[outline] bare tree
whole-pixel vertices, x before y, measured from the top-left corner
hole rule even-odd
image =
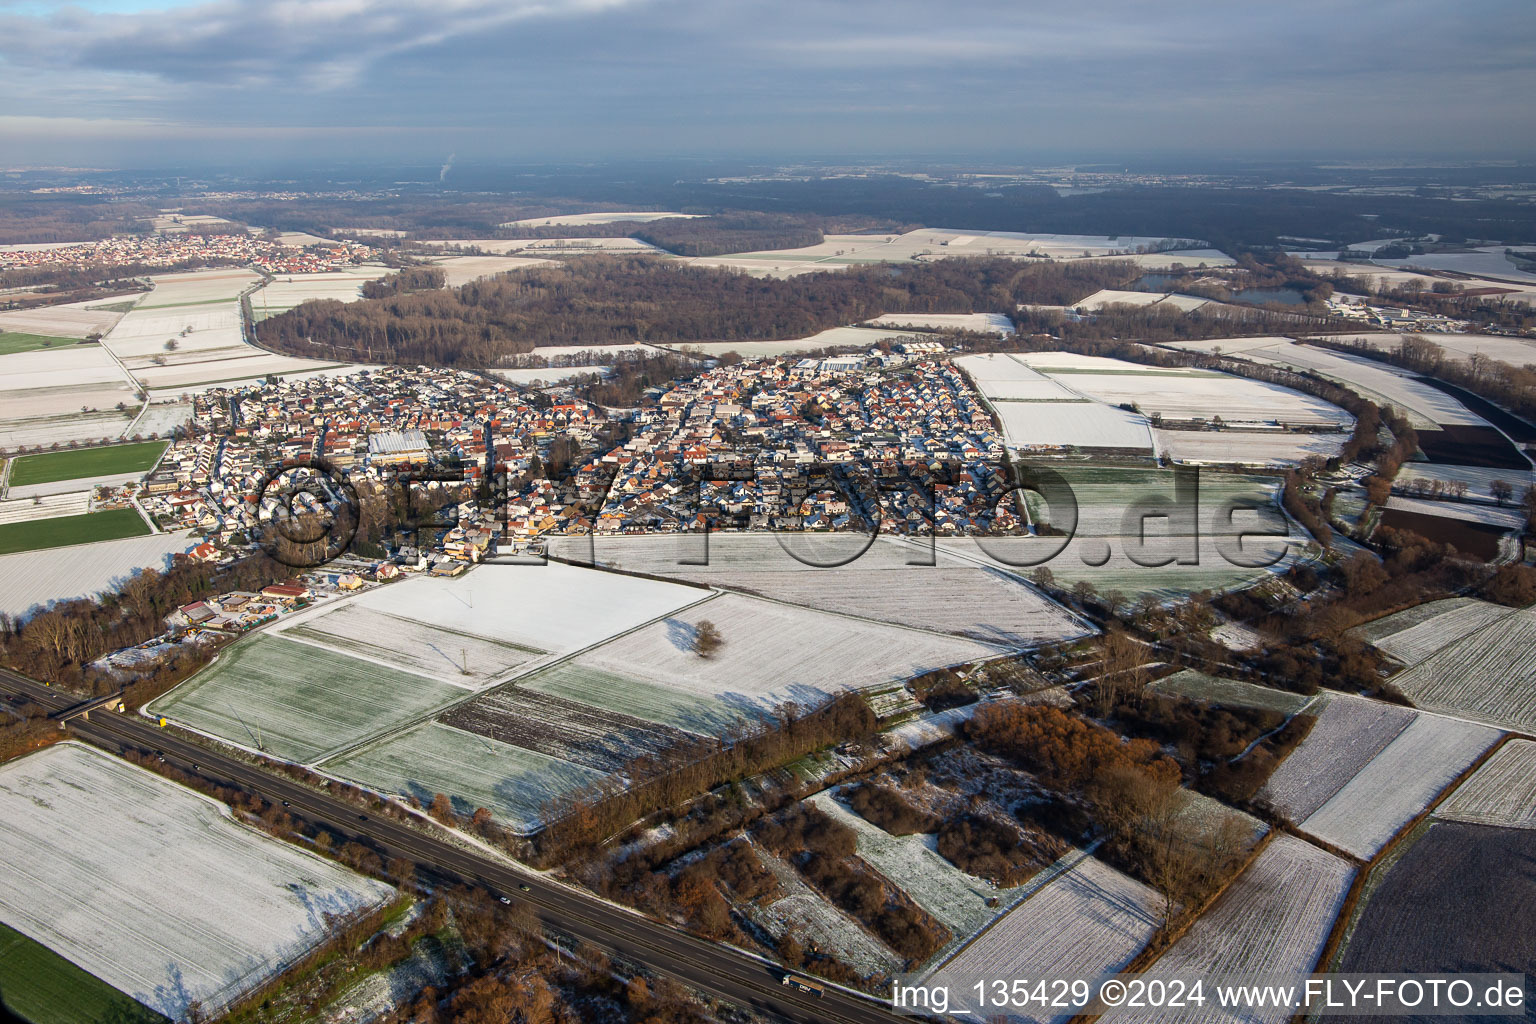
[[[701,620],[696,626],[692,637],[691,648],[695,654],[702,658],[709,658],[716,654],[723,645],[724,641],[717,627],[709,620]]]

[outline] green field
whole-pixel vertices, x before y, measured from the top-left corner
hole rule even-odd
[[[467,689],[278,636],[258,635],[226,649],[211,666],[155,702],[150,709],[156,714],[248,747],[258,747],[274,755],[308,763],[330,751],[354,744],[377,731],[404,723],[469,694]]]
[[[0,331],[0,355],[10,354],[46,348],[61,348],[95,343],[89,343],[70,338],[64,338],[23,333]]]
[[[146,535],[152,532],[135,509],[115,509],[108,511],[4,524],[0,524],[0,554],[4,554]]]
[[[12,469],[11,486],[16,487],[74,479],[146,472],[154,466],[170,442],[154,441],[95,448],[81,449],[23,456],[17,459]]]
[[[31,1024],[146,1024],[165,1021],[164,1017],[131,999],[40,944],[4,925],[0,925],[0,998],[6,1011]]]

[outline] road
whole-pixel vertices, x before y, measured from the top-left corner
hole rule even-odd
[[[845,1024],[890,1024],[900,1018],[877,1001],[829,988],[821,999],[797,992],[780,984],[781,972],[746,954],[634,914],[546,878],[383,817],[360,812],[356,806],[168,732],[137,716],[98,710],[88,720],[75,718],[69,726],[81,738],[118,752],[127,747],[162,752],[167,761],[215,781],[230,783],[286,805],[292,812],[335,833],[339,839],[363,841],[387,857],[407,857],[434,876],[481,886],[531,905],[542,922],[554,931],[592,944],[698,990],[788,1021]],[[25,695],[54,711],[79,703],[78,698],[0,669],[0,695]]]

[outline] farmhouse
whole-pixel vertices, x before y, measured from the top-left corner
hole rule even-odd
[[[309,599],[312,595],[312,591],[305,585],[294,583],[268,585],[261,590],[262,596],[272,599],[286,606],[290,606],[299,601]]]

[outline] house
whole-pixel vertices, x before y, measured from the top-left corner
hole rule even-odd
[[[205,541],[189,549],[186,554],[195,561],[206,562],[216,561],[219,557],[219,551],[213,544]]]
[[[290,607],[299,601],[306,600],[312,596],[312,591],[305,585],[294,583],[268,585],[262,589],[261,595],[278,602],[286,607]]]

